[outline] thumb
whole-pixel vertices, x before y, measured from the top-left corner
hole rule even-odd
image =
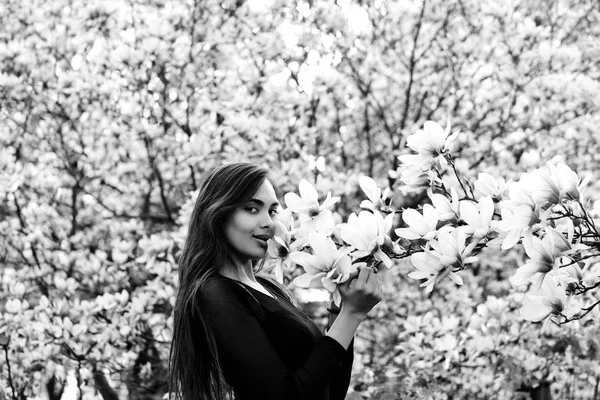
[[[355,279],[359,276],[360,270],[352,271],[349,275],[349,277],[345,282],[338,284],[338,289],[343,293],[349,290],[352,283]]]

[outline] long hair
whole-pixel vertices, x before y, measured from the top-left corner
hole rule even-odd
[[[176,400],[224,400],[231,390],[224,379],[219,361],[217,346],[212,328],[203,311],[197,295],[209,277],[216,274],[225,259],[231,256],[232,251],[225,237],[225,223],[234,210],[247,202],[258,190],[269,174],[266,169],[247,163],[236,163],[220,166],[210,171],[203,180],[193,211],[185,244],[179,263],[179,285],[173,313],[173,336],[169,359],[169,387]]]

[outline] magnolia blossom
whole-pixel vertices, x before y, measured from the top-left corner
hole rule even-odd
[[[299,214],[300,230],[300,234],[306,236],[312,232],[318,231],[323,232],[327,235],[331,234],[335,224],[332,213],[329,209],[339,201],[340,197],[332,197],[330,191],[322,204],[319,204],[317,191],[306,179],[302,179],[299,184],[299,188],[300,196],[294,193],[288,193],[283,197],[288,208],[292,211]]]
[[[405,164],[409,164],[424,170],[430,169],[438,163],[446,161],[444,157],[447,153],[450,145],[458,136],[459,130],[450,135],[450,123],[448,123],[445,131],[438,123],[431,121],[425,121],[423,129],[419,130],[414,134],[407,137],[407,146],[418,153],[409,157],[405,155],[399,156],[400,161]]]
[[[476,257],[470,256],[477,243],[472,242],[467,245],[467,236],[465,230],[462,228],[457,228],[451,232],[444,230],[439,230],[437,240],[433,240],[429,243],[432,249],[431,253],[439,257],[441,263],[445,265],[452,266],[457,269],[461,269],[465,265],[477,261]]]
[[[526,263],[518,268],[515,274],[509,279],[513,285],[521,285],[525,284],[535,277],[539,278],[537,287],[542,283],[547,273],[549,273],[555,267],[555,261],[553,249],[546,243],[536,237],[533,237],[530,244],[528,243],[523,245],[529,258]]]
[[[564,285],[557,279],[553,276],[548,276],[543,283],[540,291],[526,295],[527,303],[521,307],[520,312],[521,316],[527,320],[534,322],[539,322],[553,315],[561,314],[565,307],[566,299],[566,294]]]
[[[466,240],[466,235],[463,229],[458,228],[451,232],[442,230],[438,234],[438,239],[428,242],[432,249],[427,249],[422,253],[416,253],[411,256],[411,261],[418,271],[411,272],[408,276],[414,279],[428,279],[419,286],[426,287],[426,292],[431,292],[434,286],[446,276],[453,280],[457,284],[462,285],[464,280],[454,271],[464,268],[464,265],[477,261],[477,257],[471,256],[476,241],[467,245]]]
[[[530,241],[524,242],[524,246],[526,253],[529,258],[524,265],[518,268],[515,274],[509,279],[513,285],[521,285],[534,281],[537,287],[541,285],[549,272],[558,269],[561,263],[561,258],[581,248],[579,245],[573,247],[570,243],[560,232],[550,227],[546,227],[545,231],[545,235],[542,240],[534,236]]]
[[[337,285],[346,281],[350,278],[350,274],[357,271],[359,264],[352,264],[352,260],[348,254],[349,248],[339,250],[331,238],[320,232],[314,232],[309,235],[309,243],[312,250],[312,254],[304,252],[291,252],[290,259],[294,262],[303,267],[306,273],[294,279],[293,283],[298,287],[313,288],[324,288],[333,294],[334,301],[338,306],[341,302],[341,296],[337,288]]]
[[[273,270],[276,278],[280,283],[283,282],[283,267],[292,268],[294,264],[289,257],[290,253],[295,249],[302,245],[299,241],[292,242],[293,238],[291,231],[294,225],[291,211],[287,209],[279,212],[276,220],[274,220],[274,236],[268,241],[269,269]]]
[[[14,298],[12,298],[5,302],[5,308],[6,312],[14,314],[17,314],[24,310],[26,310],[29,306],[28,302],[26,300],[22,300]]]
[[[517,185],[512,185],[510,191],[510,200],[502,201],[501,220],[498,224],[498,228],[507,233],[502,243],[502,249],[508,249],[517,244],[522,237],[527,241],[531,241],[534,225],[541,219],[535,203],[529,194],[524,191]]]
[[[556,271],[556,276],[559,280],[567,285],[577,284],[581,284],[583,282],[584,276],[582,269],[578,263],[574,263],[560,268]]]
[[[466,232],[474,237],[474,239],[479,240],[487,236],[491,229],[491,224],[494,212],[494,203],[491,197],[481,197],[477,203],[466,200],[460,202],[459,206],[461,219],[467,223]]]
[[[487,173],[479,173],[478,178],[474,183],[474,197],[478,200],[484,197],[490,197],[494,200],[499,201],[508,195],[508,187],[510,183],[501,178],[495,178],[491,175]]]
[[[402,188],[408,191],[416,191],[429,186],[435,179],[431,171],[425,171],[418,167],[414,167],[409,157],[419,157],[415,155],[405,155],[401,161],[406,162],[408,166],[400,171],[400,180],[405,184]]]
[[[383,199],[389,197],[389,190],[388,188],[382,197],[382,192],[375,181],[371,178],[366,176],[362,176],[359,180],[359,185],[367,197],[368,199],[361,202],[360,207],[368,209],[374,211],[378,210],[385,204]]]
[[[438,214],[441,221],[455,220],[459,218],[460,214],[459,200],[457,191],[453,188],[450,189],[451,195],[451,201],[445,196],[441,194],[433,194],[430,190],[429,196]]]
[[[520,183],[523,189],[531,195],[534,201],[542,210],[552,206],[561,203],[562,199],[571,200],[579,198],[579,187],[578,189],[579,179],[577,174],[564,164],[555,165],[548,163],[546,169],[539,169],[530,173],[526,173],[521,176]]]
[[[356,258],[362,258],[371,255],[377,260],[383,262],[389,269],[392,265],[392,261],[382,248],[386,242],[391,248],[391,240],[388,235],[393,223],[394,214],[390,213],[385,218],[377,211],[372,212],[362,211],[357,215],[353,213],[350,216],[347,223],[342,225],[340,232],[341,237],[344,241],[352,246],[353,251],[352,256]]]
[[[425,204],[423,207],[423,214],[413,209],[408,208],[403,211],[402,216],[403,221],[408,225],[408,228],[397,228],[395,232],[397,236],[410,240],[422,239],[429,240],[434,239],[437,235],[438,213],[434,207],[429,204]]]

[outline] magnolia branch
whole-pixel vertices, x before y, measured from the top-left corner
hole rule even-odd
[[[5,361],[7,366],[8,374],[8,379],[13,399],[13,400],[17,400],[16,391],[13,380],[9,356],[8,351],[10,342],[10,338],[7,338],[7,339],[6,343],[4,343],[0,344],[4,351],[5,357]]]
[[[452,156],[448,153],[447,159],[452,168],[455,175],[464,193],[466,198],[469,200],[474,200],[474,194],[472,189],[469,183],[467,181],[467,186],[468,186],[470,190],[470,194],[469,196],[469,192],[466,190],[460,175],[453,160]]]
[[[584,312],[582,313],[572,317],[567,317],[563,314],[558,314],[561,316],[565,318],[565,320],[560,322],[555,322],[559,325],[562,325],[573,321],[582,319],[583,318],[591,312],[596,306],[600,305],[600,300],[598,300],[590,306],[588,307],[582,308],[580,309]]]

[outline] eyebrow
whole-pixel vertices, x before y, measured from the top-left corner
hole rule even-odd
[[[260,206],[264,206],[265,203],[262,201],[258,199],[253,198],[247,201],[250,202],[248,203],[253,202]],[[277,200],[276,202],[273,202],[270,207],[279,206],[280,206],[280,204]]]

